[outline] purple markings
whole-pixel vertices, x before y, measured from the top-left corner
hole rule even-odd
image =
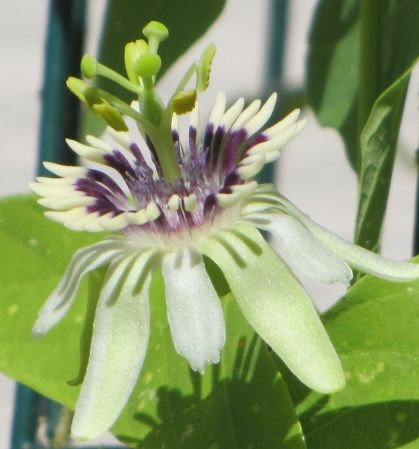
[[[226,139],[223,160],[223,174],[231,172],[236,166],[239,153],[240,147],[246,140],[248,136],[245,128],[242,128],[236,131],[229,132]]]
[[[234,185],[242,183],[242,180],[236,171],[232,171],[234,172],[231,172],[225,177],[224,182],[224,187],[228,187]]]
[[[112,193],[120,196],[125,197],[124,193],[117,183],[108,175],[97,170],[89,169],[87,172],[86,178],[101,184],[107,188]]]
[[[214,212],[214,210],[217,204],[217,202],[215,194],[210,194],[205,198],[204,203],[204,215],[206,218],[209,214],[213,214]]]
[[[101,198],[109,198],[113,197],[113,193],[104,186],[94,181],[89,179],[81,178],[75,184],[75,190],[78,191],[84,192],[87,196]]]
[[[105,161],[107,162],[109,166],[113,168],[120,173],[122,177],[126,178],[127,175],[132,175],[130,176],[136,177],[136,172],[132,166],[126,158],[121,152],[117,150],[113,150],[112,154],[108,154],[104,156]]]
[[[190,126],[189,129],[189,150],[192,157],[196,156],[197,154],[197,145],[196,147],[197,132],[196,128],[192,126]]]
[[[163,178],[163,174],[157,154],[156,150],[149,136],[146,136],[146,142],[148,147],[150,151],[151,157],[156,169],[157,173],[160,178]]]
[[[136,160],[137,164],[138,167],[141,175],[145,177],[152,177],[153,172],[145,160],[137,144],[135,143],[131,143],[129,147]]]
[[[180,142],[179,137],[177,130],[173,129],[172,130],[172,136],[173,146],[175,154],[176,160],[180,167],[184,166],[183,165]]]
[[[218,162],[223,150],[222,143],[223,145],[223,139],[225,135],[225,132],[224,127],[220,126],[221,127],[218,127],[215,133],[211,147],[211,162],[212,166],[211,168],[212,172],[215,172],[218,168]]]
[[[87,178],[80,178],[75,184],[75,190],[83,192],[87,196],[95,198],[95,203],[87,207],[87,212],[98,212],[101,216],[111,211],[114,215],[120,210],[125,210],[124,205],[128,203],[128,201],[125,195],[118,185],[107,175],[95,170],[88,170],[87,174]]]
[[[245,148],[243,152],[240,156],[240,161],[248,155],[249,150],[260,143],[266,142],[268,139],[268,137],[262,133],[260,133],[253,137],[248,143]]]
[[[219,191],[219,193],[226,194],[231,194],[232,192],[232,191],[231,187],[226,186],[222,187]]]
[[[114,216],[119,214],[123,211],[119,211],[113,204],[106,200],[97,198],[94,203],[86,208],[87,212],[90,213],[99,213],[100,217],[110,212],[114,215]]]
[[[203,151],[206,156],[207,161],[209,161],[211,157],[210,150],[213,136],[214,128],[212,123],[208,123],[204,136]]]

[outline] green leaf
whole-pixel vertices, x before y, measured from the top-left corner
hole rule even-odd
[[[78,389],[67,386],[66,382],[76,375],[79,362],[79,334],[82,328],[83,318],[85,287],[81,288],[76,301],[78,305],[68,316],[62,326],[58,326],[41,340],[34,339],[30,333],[40,307],[56,285],[64,272],[66,266],[76,249],[93,243],[97,237],[90,234],[66,231],[63,227],[44,218],[40,206],[36,204],[34,195],[7,198],[0,201],[0,246],[3,258],[0,268],[0,371],[50,397],[57,398],[67,406],[72,406],[78,394]]]
[[[355,154],[357,138],[356,98],[358,82],[359,35],[358,6],[356,0],[320,0],[313,21],[310,37],[310,44],[308,56],[307,91],[309,103],[314,110],[320,124],[325,127],[332,127],[339,131],[345,142],[348,157],[352,165],[355,166]]]
[[[190,371],[186,362],[174,351],[167,320],[162,277],[157,273],[152,283],[151,296],[151,339],[144,367],[137,386],[125,410],[113,430],[116,435],[131,446],[154,449],[158,447],[241,449],[241,448],[304,449],[301,430],[284,383],[268,354],[268,350],[245,322],[234,300],[228,295],[222,299],[227,325],[227,341],[219,364],[208,368],[203,376]],[[66,317],[42,339],[36,340],[31,335],[31,329],[39,309],[62,275],[67,264],[76,248],[93,243],[93,236],[69,231],[45,219],[33,196],[26,196],[0,200],[0,245],[4,259],[0,267],[0,370],[45,395],[73,409],[80,387],[68,386],[67,381],[75,377],[79,363],[79,345],[86,305],[86,281],[82,286],[73,307]],[[222,280],[222,275],[212,264],[210,272]]]
[[[347,380],[347,387],[340,392],[329,396],[322,396],[310,392],[286,373],[302,424],[308,449],[334,449],[339,448],[374,449],[419,448],[419,332],[419,281],[408,283],[391,283],[368,276],[357,283],[339,303],[324,316],[325,325],[341,357]]]
[[[102,31],[98,60],[120,73],[125,73],[124,62],[124,47],[127,42],[136,40],[142,37],[141,30],[149,21],[154,20],[164,23],[169,28],[169,38],[160,44],[159,51],[163,64],[158,76],[163,75],[168,68],[205,32],[216,19],[221,12],[225,4],[225,0],[214,0],[210,2],[202,0],[157,0],[151,2],[147,0],[108,0],[106,13]],[[86,115],[84,128],[90,133],[99,134],[104,128],[104,123],[89,111]],[[107,89],[124,99],[127,99],[127,93],[105,79],[98,78],[97,85]]]
[[[358,0],[322,0],[319,5],[311,31],[311,44],[308,61],[308,93],[309,101],[322,125],[334,127],[342,136],[349,161],[358,172],[360,183],[360,193],[355,242],[369,249],[377,249],[388,196],[405,96],[411,72],[419,54],[419,28],[417,24],[419,13],[419,3],[408,0],[382,0],[374,3],[380,18],[374,22],[374,30],[379,34],[367,37],[377,37],[378,47],[375,57],[377,63],[376,78],[370,74],[370,81],[377,96],[365,124],[364,119],[359,117],[358,98],[360,78],[360,31],[359,4]],[[368,65],[368,58],[363,58],[362,62]],[[368,17],[363,16],[367,27]],[[367,73],[364,66],[363,74]]]
[[[355,239],[358,244],[367,248],[374,249],[378,245],[389,191],[398,135],[402,116],[405,98],[411,72],[419,58],[418,58],[398,80],[382,93],[375,103],[361,135],[361,147],[362,161],[360,173],[359,193],[359,199]]]

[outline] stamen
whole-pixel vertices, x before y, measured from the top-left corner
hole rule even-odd
[[[138,85],[139,83],[139,79],[134,67],[136,62],[141,55],[145,54],[148,50],[148,45],[143,39],[139,39],[134,42],[130,42],[126,44],[124,52],[124,59],[126,71],[129,79],[132,83]]]
[[[81,71],[84,76],[89,79],[94,77],[98,75],[108,79],[114,82],[127,90],[132,92],[138,94],[139,92],[138,86],[135,85],[118,73],[95,60],[92,56],[88,55],[84,55],[81,62]]]
[[[209,44],[204,51],[201,56],[197,66],[197,82],[196,84],[197,90],[202,91],[206,90],[209,84],[209,80],[212,62],[216,52],[216,48],[214,44]]]

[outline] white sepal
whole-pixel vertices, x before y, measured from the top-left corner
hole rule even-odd
[[[112,426],[124,407],[137,381],[145,356],[149,338],[149,304],[148,300],[151,275],[149,271],[139,293],[137,285],[143,271],[146,267],[152,252],[148,252],[135,257],[129,256],[117,262],[117,266],[111,266],[101,291],[95,315],[89,362],[76,407],[71,429],[71,436],[78,440],[88,440],[100,435]],[[110,300],[117,291],[116,298]]]
[[[342,283],[348,285],[352,277],[352,271],[345,261],[339,258],[325,246],[300,222],[295,218],[287,214],[278,211],[278,213],[268,215],[260,214],[260,218],[267,218],[269,221],[264,225],[259,225],[260,228],[269,231],[277,239],[281,246],[290,257],[290,262],[308,276],[323,283],[328,284]]]
[[[280,200],[287,205],[288,210],[292,213],[328,248],[339,257],[345,260],[350,266],[363,272],[368,273],[383,279],[402,282],[411,281],[419,278],[419,264],[412,263],[387,259],[382,256],[357,245],[351,243],[341,238],[314,222],[290,202],[283,197],[279,196]]]
[[[296,376],[309,387],[323,393],[330,393],[343,388],[345,381],[344,374],[338,357],[322,324],[307,294],[297,280],[285,265],[272,251],[256,229],[249,225],[237,226],[231,231],[223,231],[203,243],[203,252],[220,267],[246,319],[255,330],[279,356]]]
[[[193,370],[203,372],[206,364],[218,362],[220,353],[225,341],[225,327],[223,313],[218,296],[205,270],[202,256],[194,250],[184,249],[175,253],[165,256],[163,260],[163,274],[165,286],[168,312],[168,317],[174,345],[179,354],[185,357]]]

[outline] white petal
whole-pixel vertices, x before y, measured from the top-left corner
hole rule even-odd
[[[119,267],[108,277],[101,292],[95,316],[90,356],[87,369],[76,408],[71,430],[72,437],[81,440],[93,439],[111,427],[123,409],[136,383],[145,357],[149,336],[149,310],[148,295],[151,273],[147,274],[146,279],[139,293],[135,292],[136,285],[141,274],[149,259],[150,254],[144,254],[136,258],[128,257],[119,262]],[[109,304],[109,292],[120,289],[118,296],[115,301]]]
[[[194,108],[191,112],[190,117],[190,126],[192,126],[198,133],[199,127],[199,116],[200,118],[199,111],[199,106],[197,101]]]
[[[215,104],[210,115],[208,122],[214,125],[214,130],[215,130],[219,123],[225,111],[226,101],[226,97],[224,93],[220,92],[217,95]]]
[[[290,256],[290,262],[307,275],[323,283],[329,284],[340,283],[348,284],[352,278],[352,272],[348,265],[341,259],[337,257],[329,250],[302,224],[296,219],[289,215],[280,212],[265,217],[270,220],[268,224],[259,227],[270,232],[278,239],[280,244]],[[260,214],[261,218],[265,218],[263,214]]]
[[[70,195],[66,198],[59,198],[49,197],[38,200],[38,203],[44,207],[60,211],[81,207],[86,207],[92,204],[96,201],[96,198],[90,197],[86,195]]]
[[[76,295],[80,282],[85,274],[108,263],[124,251],[123,247],[118,242],[110,240],[101,242],[91,246],[83,248],[76,252],[66,270],[65,274],[56,288],[48,298],[38,313],[38,318],[32,330],[33,336],[39,336],[44,334],[61,320],[70,308]]]
[[[66,139],[66,142],[73,151],[80,156],[88,160],[101,162],[103,161],[104,151],[100,149],[87,145],[81,143],[71,139]]]
[[[205,254],[213,260],[221,269],[246,319],[255,330],[282,359],[296,376],[308,386],[320,392],[330,393],[341,389],[345,383],[344,375],[339,359],[322,324],[307,294],[293,275],[271,250],[258,232],[252,226],[237,226],[233,232],[225,231],[205,241],[203,249]]]
[[[263,134],[271,138],[278,134],[282,134],[286,130],[296,123],[300,114],[300,109],[295,109],[279,122],[264,131]]]
[[[163,259],[163,273],[165,285],[169,322],[175,349],[187,359],[192,369],[203,372],[206,363],[218,363],[219,355],[225,341],[225,327],[223,313],[218,296],[207,275],[201,255],[191,250],[186,249],[167,256]]]
[[[245,157],[241,162],[237,171],[242,179],[248,179],[254,176],[261,171],[264,166],[266,162],[266,158],[264,154],[252,154]]]
[[[274,91],[259,111],[246,123],[245,128],[249,136],[250,136],[257,132],[267,121],[270,117],[274,109],[277,97],[277,95]]]
[[[77,195],[73,185],[64,184],[62,185],[47,184],[45,183],[31,182],[29,185],[30,189],[35,193],[41,196],[48,197],[59,197],[65,195]]]
[[[266,141],[258,144],[254,146],[249,149],[249,154],[266,154],[279,151],[281,149],[302,130],[305,125],[306,121],[302,120],[293,125],[293,126],[274,136],[270,138]]]
[[[107,142],[92,135],[87,135],[86,137],[86,141],[92,146],[102,150],[102,151],[107,152],[111,152],[112,148]]]
[[[232,131],[236,131],[242,128],[258,111],[261,105],[261,100],[257,99],[258,100],[255,100],[247,106],[234,123],[231,128]]]
[[[233,123],[238,117],[242,111],[243,110],[244,102],[244,98],[240,97],[224,114],[220,122],[219,127],[223,128],[226,133],[229,130]]]
[[[74,184],[77,180],[77,178],[58,178],[40,177],[36,177],[36,181],[41,184],[46,184],[53,185],[57,186],[70,185]]]
[[[44,167],[49,171],[54,174],[61,177],[69,177],[76,178],[83,177],[86,173],[88,169],[78,166],[67,166],[55,163],[49,162],[43,162]]]
[[[347,261],[349,265],[363,272],[371,274],[381,278],[393,281],[410,281],[419,278],[419,264],[390,260],[357,245],[351,243],[341,238],[319,225],[315,223],[307,216],[297,209],[294,205],[281,196],[281,201],[286,202],[288,209],[296,215],[305,225],[319,240],[339,257]]]
[[[117,131],[112,128],[113,127],[107,126],[106,129],[107,132],[115,141],[117,143],[126,149],[129,150],[130,142],[129,137],[129,133],[125,131]]]

